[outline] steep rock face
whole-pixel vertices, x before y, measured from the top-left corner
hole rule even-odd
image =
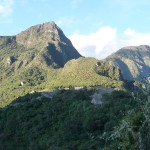
[[[115,53],[107,57],[105,60],[106,61],[110,64],[115,66],[121,69],[122,74],[125,80],[138,80],[138,81],[142,79],[142,78],[149,77],[150,75],[150,46],[144,45],[140,45],[142,46],[135,46],[125,47],[121,49]]]

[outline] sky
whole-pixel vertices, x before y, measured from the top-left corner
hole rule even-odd
[[[64,33],[72,42],[75,47],[81,55],[88,57],[94,57],[98,59],[102,59],[115,52],[121,48],[127,46],[150,45],[150,0],[0,0],[0,36],[11,35],[15,35],[28,28],[31,26],[38,24],[41,24],[45,22],[54,21],[62,29]]]

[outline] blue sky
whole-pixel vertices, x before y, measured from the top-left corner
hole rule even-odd
[[[150,4],[149,0],[0,0],[0,35],[14,35],[24,30],[33,25],[34,25],[50,21],[55,21],[59,27],[63,30],[66,36],[70,38],[73,44],[82,55],[87,56],[92,56],[101,59],[107,56],[122,47],[132,45],[150,44]]]

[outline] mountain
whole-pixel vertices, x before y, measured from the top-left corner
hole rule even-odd
[[[51,80],[55,78],[57,73],[57,68],[63,67],[67,61],[81,57],[81,56],[78,52],[73,46],[70,40],[66,37],[61,29],[53,22],[48,22],[46,23],[33,26],[26,30],[20,33],[15,36],[0,36],[0,91],[0,95],[1,99],[0,101],[1,105],[5,105],[11,98],[11,100],[21,95],[23,95],[32,90],[34,86],[37,86],[46,81],[48,76]],[[25,85],[22,87],[19,85]]]
[[[139,81],[146,77],[150,77],[150,46],[144,45],[140,45],[142,46],[131,46],[122,48],[115,53],[107,57],[104,61],[108,62],[109,64],[114,66],[120,68],[121,71],[124,79],[127,80],[134,80]]]
[[[6,106],[15,99],[33,91],[51,90],[57,87],[62,88],[73,86],[73,87],[94,86],[103,86],[120,89],[124,89],[125,85],[124,81],[119,69],[104,62],[98,60],[94,58],[85,58],[81,56],[78,52],[73,46],[69,39],[64,35],[62,30],[53,22],[46,23],[33,26],[26,30],[20,33],[15,36],[1,36],[0,39],[0,98],[0,107]]]
[[[136,150],[150,150],[149,110],[149,92],[144,91],[144,93],[140,92],[135,94],[126,90],[129,85],[131,89],[134,82],[126,82],[121,73],[126,77],[126,71],[131,72],[128,67],[143,63],[148,66],[149,54],[149,46],[134,47],[122,49],[108,58],[104,61],[89,57],[87,58],[81,56],[59,28],[54,22],[51,22],[31,27],[15,36],[1,36],[0,39],[0,150],[29,150],[33,149],[38,150],[98,150],[102,149],[113,150],[125,150],[129,149]],[[149,71],[144,67],[145,71]],[[141,68],[141,73],[143,73]]]
[[[22,45],[27,48],[30,49],[35,49],[39,50],[37,55],[38,55],[39,58],[38,59],[45,61],[45,62],[48,66],[51,65],[55,67],[63,67],[66,62],[72,59],[75,59],[81,57],[81,56],[78,52],[73,46],[70,40],[66,37],[61,29],[53,22],[49,22],[47,23],[46,23],[34,26],[22,32],[16,36],[16,41],[18,45]]]
[[[33,26],[26,30],[15,36],[1,36],[0,39],[0,56],[1,54],[0,63],[0,67],[1,73],[0,77],[1,79],[15,71],[25,67],[27,68],[34,65],[42,68],[46,68],[49,66],[53,68],[58,68],[63,67],[66,62],[72,59],[76,59],[82,56],[78,53],[78,52],[73,46],[70,40],[66,37],[61,29],[53,22],[49,22],[47,23],[41,24],[34,26]]]

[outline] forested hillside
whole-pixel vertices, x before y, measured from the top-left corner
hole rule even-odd
[[[130,150],[150,150],[150,121],[149,114],[150,112],[149,107],[150,103],[148,93],[141,93],[133,95],[122,91],[115,91],[111,94],[105,94],[102,105],[92,105],[90,96],[96,91],[79,90],[79,91],[62,90],[56,93],[52,99],[43,98],[39,99],[40,93],[28,94],[15,100],[13,103],[0,110],[0,146],[2,150],[28,150],[32,149],[39,150]]]

